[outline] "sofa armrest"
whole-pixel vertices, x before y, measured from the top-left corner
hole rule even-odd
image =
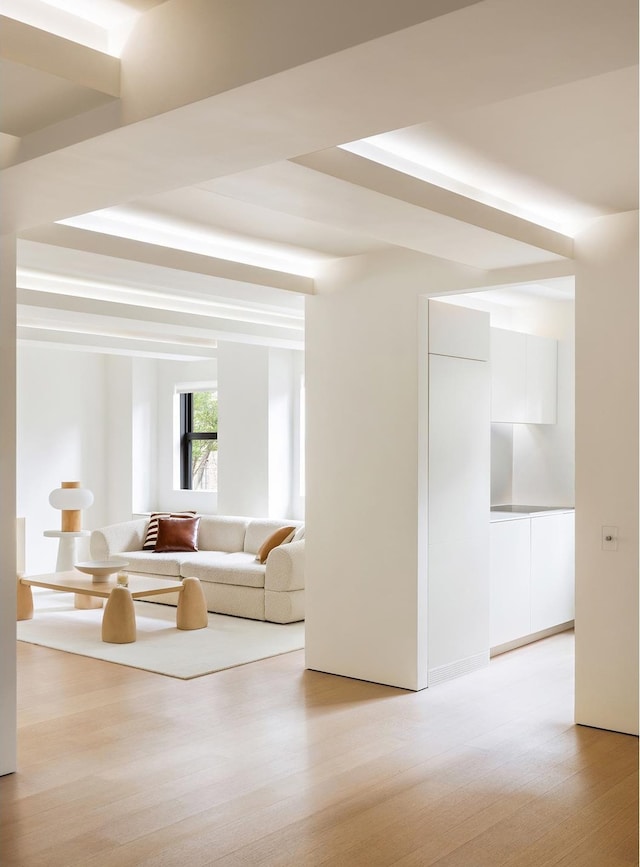
[[[91,557],[96,560],[105,560],[113,555],[128,551],[138,551],[142,549],[148,519],[142,518],[134,520],[115,524],[93,531],[90,538],[90,549]]]
[[[276,547],[269,554],[266,561],[265,582],[265,590],[277,591],[281,592],[304,589],[304,557],[305,539],[285,544]]]

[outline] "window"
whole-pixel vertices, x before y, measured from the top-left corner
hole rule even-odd
[[[181,489],[204,491],[217,491],[218,423],[218,402],[216,392],[212,391],[198,391],[180,393],[180,448],[181,470]]]

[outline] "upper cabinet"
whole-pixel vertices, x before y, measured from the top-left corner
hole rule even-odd
[[[557,394],[557,340],[503,329],[491,328],[491,371],[492,393],[491,422],[556,424]]]
[[[484,361],[490,360],[489,314],[435,300],[429,300],[429,321],[428,352],[432,354]]]

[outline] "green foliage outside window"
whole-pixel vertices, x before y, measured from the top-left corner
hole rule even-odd
[[[205,489],[209,487],[206,481],[208,475],[212,472],[215,462],[218,445],[216,439],[193,439],[191,445],[192,489],[197,490]],[[192,396],[192,432],[197,433],[217,433],[218,427],[218,403],[217,398],[213,392],[194,392]]]

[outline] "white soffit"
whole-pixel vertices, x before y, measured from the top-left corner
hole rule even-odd
[[[589,218],[638,208],[638,66],[631,66],[599,76],[456,113],[432,122],[378,135],[342,146],[345,150],[573,236]]]
[[[437,300],[460,306],[470,307],[483,310],[495,305],[507,308],[526,308],[537,302],[572,303],[575,299],[575,278],[571,276],[531,282],[506,285],[489,289],[465,293],[454,293],[447,295],[438,296]]]
[[[312,278],[331,257],[318,251],[296,247],[290,243],[284,243],[240,233],[221,226],[216,227],[172,214],[164,213],[138,206],[125,205],[101,210],[60,221],[61,224],[117,237],[129,239],[230,261]]]

